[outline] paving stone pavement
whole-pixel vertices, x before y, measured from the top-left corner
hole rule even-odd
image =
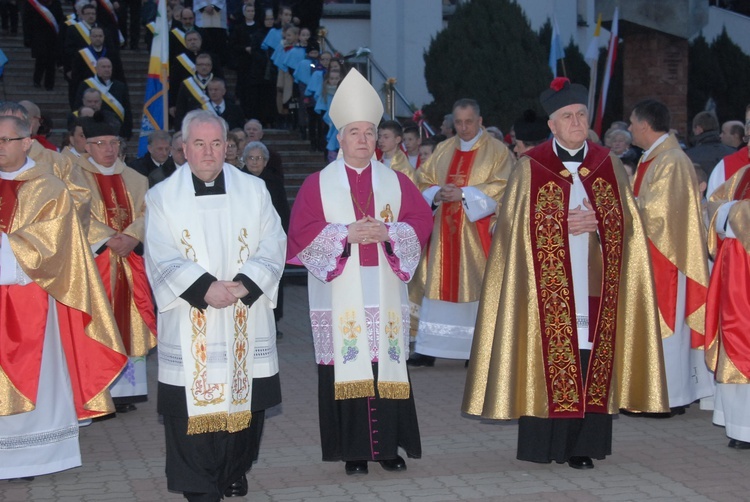
[[[669,419],[654,419],[619,416],[614,423],[613,455],[597,463],[594,470],[576,471],[563,464],[535,464],[515,460],[517,429],[515,422],[488,422],[462,416],[460,409],[466,370],[463,361],[439,360],[434,368],[414,368],[411,375],[418,411],[424,458],[407,460],[408,471],[392,474],[371,463],[368,476],[346,476],[342,463],[321,462],[317,408],[317,381],[307,311],[306,289],[301,285],[286,285],[285,316],[279,326],[285,335],[279,342],[283,404],[268,412],[259,460],[249,473],[250,494],[242,500],[263,502],[290,501],[341,502],[409,501],[428,502],[461,500],[518,502],[523,501],[563,502],[572,501],[647,501],[732,502],[750,500],[750,452],[728,449],[724,429],[711,425],[711,413],[693,404],[686,414]],[[166,489],[164,439],[155,409],[156,355],[149,356],[150,400],[137,406],[139,410],[81,429],[82,467],[24,482],[0,481],[0,501],[164,501],[185,499]]]

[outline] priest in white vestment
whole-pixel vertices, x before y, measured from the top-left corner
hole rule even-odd
[[[181,491],[191,501],[218,501],[224,496],[243,496],[248,492],[246,474],[257,457],[265,410],[281,401],[273,310],[284,265],[286,237],[263,180],[244,174],[225,162],[227,127],[225,121],[211,112],[196,110],[185,116],[182,132],[187,162],[146,194],[146,243],[147,270],[159,311],[158,329],[160,334],[158,408],[164,418],[167,450],[166,469],[169,490]]]

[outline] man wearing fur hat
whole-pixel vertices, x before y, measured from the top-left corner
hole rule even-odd
[[[147,397],[145,356],[156,344],[156,327],[155,316],[143,261],[144,218],[145,206],[144,198],[148,185],[147,179],[124,164],[118,157],[120,142],[116,131],[98,112],[94,117],[82,119],[86,153],[77,159],[76,164],[82,173],[91,196],[88,240],[114,312],[117,325],[129,358],[128,366],[110,389],[119,413],[135,410],[134,402],[145,401]]]
[[[489,256],[464,396],[463,412],[491,419],[519,419],[517,459],[541,463],[566,462],[574,469],[593,469],[593,458],[602,459],[611,454],[612,416],[620,409],[645,412],[665,412],[668,408],[657,308],[645,232],[620,159],[588,140],[587,90],[560,77],[541,96],[542,105],[550,117],[548,123],[554,138],[525,153],[509,178]]]
[[[400,446],[412,459],[421,457],[421,445],[415,407],[406,364],[409,344],[409,310],[406,283],[412,278],[432,226],[431,211],[416,187],[405,175],[391,170],[373,158],[383,107],[377,92],[355,69],[341,83],[330,106],[330,117],[337,128],[343,156],[305,180],[293,207],[289,232],[288,263],[301,264],[307,268],[310,312],[319,382],[319,413],[323,461],[345,461],[346,474],[367,474],[369,461],[378,461],[385,470],[394,471],[406,470],[406,464],[397,451]]]

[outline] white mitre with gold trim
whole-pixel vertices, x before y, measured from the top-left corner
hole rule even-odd
[[[350,123],[362,121],[372,123],[377,127],[383,116],[384,108],[379,95],[369,82],[355,69],[351,69],[341,83],[335,93],[329,109],[329,115],[335,127],[339,130]]]

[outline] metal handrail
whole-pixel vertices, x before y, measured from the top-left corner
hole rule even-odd
[[[368,81],[372,82],[372,68],[374,68],[382,79],[387,82],[389,78],[386,73],[373,57],[370,49],[366,47],[360,47],[343,56],[343,59],[349,61],[356,63],[366,63],[366,77]],[[412,112],[418,111],[407,99],[407,98],[394,83],[392,87],[395,94],[403,104]],[[325,43],[334,54],[338,52],[325,34],[321,36]],[[436,135],[431,126],[425,120],[419,125],[425,128],[430,135]],[[395,117],[390,118],[395,119]]]

